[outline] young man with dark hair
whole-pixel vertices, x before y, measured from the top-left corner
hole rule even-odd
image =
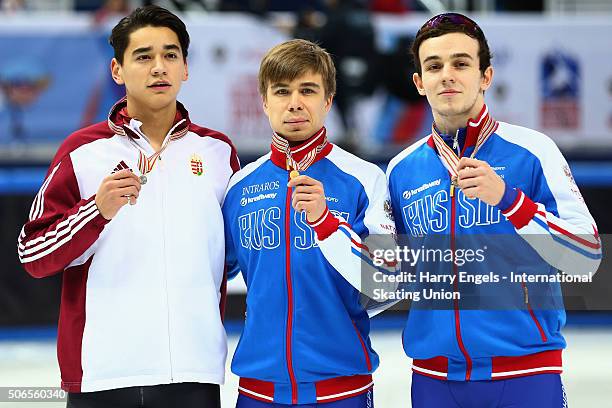
[[[566,344],[560,330],[566,321],[559,284],[499,283],[492,291],[481,285],[467,285],[459,275],[457,257],[465,245],[475,242],[485,245],[477,249],[484,251],[484,261],[462,266],[462,273],[503,276],[524,272],[529,275],[584,274],[596,271],[601,259],[601,247],[595,224],[571,175],[568,165],[553,141],[537,131],[493,120],[484,101],[484,94],[493,80],[490,51],[484,33],[474,21],[460,14],[446,13],[434,17],[425,23],[418,32],[413,47],[416,70],[412,78],[419,93],[427,97],[434,117],[431,134],[409,147],[393,159],[387,169],[390,195],[399,234],[418,240],[427,248],[441,249],[441,243],[453,252],[451,263],[433,265],[456,279],[450,289],[467,297],[455,298],[446,307],[412,308],[403,335],[405,353],[413,359],[412,407],[493,407],[562,408],[566,403],[560,376],[562,370],[561,353]]]
[[[363,240],[369,235],[380,234],[391,237],[395,230],[388,205],[388,195],[384,174],[377,166],[364,161],[328,142],[324,122],[331,107],[335,91],[335,69],[329,54],[317,45],[305,40],[292,40],[273,47],[263,58],[259,73],[259,87],[265,111],[273,131],[271,151],[236,174],[230,182],[223,207],[226,226],[227,260],[230,277],[242,271],[248,290],[245,326],[232,363],[232,371],[240,377],[238,408],[298,406],[322,403],[331,408],[364,408],[372,406],[372,372],[378,367],[378,357],[370,344],[368,311],[360,302],[361,277],[367,273],[371,255]]]
[[[126,86],[126,96],[111,108],[108,120],[75,132],[64,141],[52,162],[46,178],[33,203],[29,218],[19,237],[18,255],[27,272],[38,278],[64,273],[58,332],[58,353],[63,389],[68,391],[68,407],[216,407],[220,406],[219,385],[223,383],[227,350],[225,332],[221,321],[225,289],[223,230],[221,201],[230,177],[239,167],[235,150],[226,136],[191,123],[186,108],[175,99],[188,75],[186,58],[189,39],[185,26],[179,18],[163,8],[150,6],[135,10],[113,29],[110,39],[116,55],[111,64],[111,74],[116,83]]]

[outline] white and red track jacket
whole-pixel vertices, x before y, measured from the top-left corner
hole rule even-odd
[[[223,383],[227,348],[220,310],[223,306],[225,289],[223,220],[220,206],[230,177],[239,167],[237,155],[229,139],[223,134],[192,124],[184,107],[178,102],[176,122],[166,137],[168,144],[158,156],[140,130],[141,122],[127,117],[126,100],[121,100],[112,109],[108,120],[77,131],[64,141],[52,162],[45,180],[33,203],[28,220],[18,238],[18,252],[20,260],[30,275],[40,278],[64,272],[58,332],[58,357],[62,379],[62,388],[71,392],[88,392],[126,387],[186,382]],[[129,168],[139,175],[138,163],[144,156],[152,167],[135,206],[123,206],[111,221],[104,220],[96,207],[95,195],[104,177],[120,169]]]

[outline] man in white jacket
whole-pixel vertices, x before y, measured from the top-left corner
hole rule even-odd
[[[58,353],[63,389],[68,391],[68,407],[136,406],[219,407],[219,384],[223,383],[227,346],[222,320],[225,282],[224,267],[223,222],[220,204],[230,177],[239,167],[235,150],[226,135],[190,123],[187,111],[176,99],[182,83],[188,78],[187,59],[189,37],[184,24],[177,16],[160,7],[150,6],[136,10],[117,24],[109,38],[116,54],[111,64],[112,79],[126,88],[126,96],[112,108],[108,120],[77,131],[64,141],[52,162],[45,180],[33,203],[29,218],[20,235],[18,251],[21,263],[31,275],[38,278],[64,272],[58,334]]]

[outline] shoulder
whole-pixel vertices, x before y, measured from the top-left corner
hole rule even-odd
[[[559,150],[554,141],[546,135],[538,131],[528,128],[503,122],[499,122],[499,126],[495,132],[497,136],[506,141],[521,147],[527,150],[538,157],[543,157],[552,152],[558,152]]]
[[[406,148],[394,157],[393,157],[389,163],[386,172],[388,178],[391,173],[397,165],[403,161],[413,153],[420,148],[426,145],[430,137],[430,135],[422,138]]]
[[[191,123],[189,126],[189,131],[203,138],[207,137],[217,141],[225,144],[229,147],[230,151],[230,163],[233,170],[235,172],[239,170],[240,166],[236,149],[232,142],[230,138],[224,134],[220,132],[207,128]]]
[[[107,122],[104,121],[78,130],[69,135],[62,143],[59,148],[50,166],[53,167],[62,160],[62,159],[83,146],[87,145],[98,140],[111,138],[116,135],[108,126]]]
[[[234,148],[233,144],[228,136],[218,131],[197,125],[198,124],[191,123],[188,130],[194,133],[201,137],[209,137],[223,142]]]
[[[228,194],[232,188],[243,180],[251,174],[257,169],[270,159],[271,153],[265,154],[267,155],[262,156],[255,161],[250,163],[240,170],[235,173],[230,180],[227,190]]]
[[[513,144],[527,153],[531,157],[537,159],[541,166],[555,165],[556,163],[565,162],[563,155],[553,140],[545,134],[532,129],[503,122],[499,122],[499,125],[495,133],[498,137],[508,142]]]
[[[333,145],[332,151],[325,157],[336,166],[341,171],[357,179],[363,186],[366,190],[370,190],[374,188],[374,185],[384,179],[384,173],[381,168],[377,165],[360,158],[355,155],[344,150],[336,145]]]
[[[326,158],[336,165],[342,170],[348,172],[352,175],[356,176],[360,174],[369,175],[382,173],[380,167],[373,163],[367,161],[351,153],[350,153],[336,145],[333,145],[333,148]]]

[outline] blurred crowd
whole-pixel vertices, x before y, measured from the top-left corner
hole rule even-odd
[[[261,0],[0,0],[0,11],[5,12],[13,12],[27,10],[72,9],[76,11],[88,11],[93,12],[104,9],[119,10],[125,10],[153,3],[178,11],[189,11],[193,10],[243,12],[264,15],[269,12],[302,12],[306,10],[314,10],[325,13],[333,11],[340,3],[343,7],[354,6],[376,13],[394,13],[401,14],[416,11],[427,11],[425,5],[430,2],[415,0]],[[544,7],[544,0],[493,0],[488,3],[496,11],[542,12]],[[477,11],[482,6],[482,2],[477,0],[467,0],[459,2],[452,0],[442,0],[435,3],[452,10],[461,6],[465,7],[465,11]]]
[[[125,15],[138,6],[154,3],[178,12],[238,12],[252,15],[276,26],[278,12],[290,16],[289,23],[280,27],[291,37],[312,40],[330,52],[337,68],[337,91],[335,103],[342,127],[340,144],[349,149],[355,149],[358,125],[355,115],[358,100],[369,97],[378,89],[383,89],[386,96],[385,106],[412,106],[420,98],[411,82],[412,60],[408,53],[412,38],[399,38],[390,49],[381,50],[376,46],[374,25],[371,19],[374,13],[404,15],[415,12],[432,13],[425,6],[428,2],[417,0],[197,0],[0,0],[0,10],[8,14],[22,12],[71,8],[79,12],[88,12],[92,14],[94,26],[99,26],[119,15]],[[544,0],[493,0],[489,3],[498,11],[542,11]],[[482,2],[477,0],[460,1],[466,12],[477,11]],[[441,6],[452,8],[458,6],[454,0],[439,1]]]

